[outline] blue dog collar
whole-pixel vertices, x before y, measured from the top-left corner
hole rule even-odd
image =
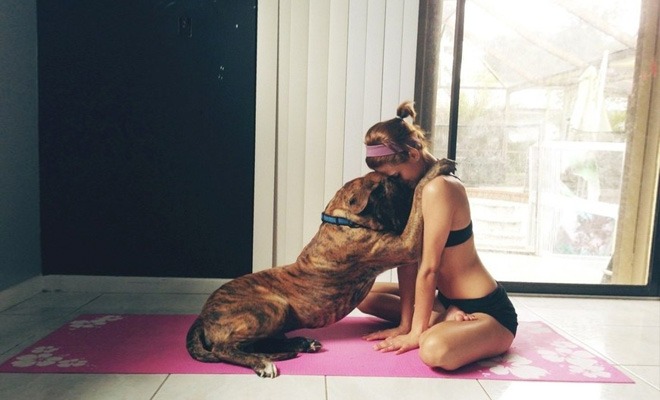
[[[322,222],[328,223],[341,226],[347,226],[353,228],[360,227],[364,227],[346,218],[340,217],[336,217],[323,213],[322,212],[321,217]]]

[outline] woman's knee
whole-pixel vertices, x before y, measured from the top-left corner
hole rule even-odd
[[[441,335],[427,334],[428,331],[420,337],[419,350],[419,355],[422,361],[428,366],[434,368],[441,368],[449,371],[457,369],[461,367],[460,361],[453,355],[452,346]]]

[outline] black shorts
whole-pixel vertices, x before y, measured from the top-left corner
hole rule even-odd
[[[446,310],[449,306],[453,305],[468,314],[479,312],[487,314],[493,317],[502,325],[516,335],[517,327],[518,323],[517,318],[517,314],[513,305],[510,300],[504,287],[498,282],[497,288],[492,292],[484,297],[475,299],[448,299],[438,291],[438,299]]]

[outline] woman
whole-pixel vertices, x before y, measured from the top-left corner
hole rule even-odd
[[[508,350],[515,336],[517,325],[517,315],[503,287],[496,282],[483,265],[475,248],[469,204],[465,188],[456,176],[442,175],[433,179],[424,187],[422,197],[422,210],[424,222],[423,249],[420,264],[398,267],[399,283],[376,283],[366,298],[358,307],[361,311],[399,324],[398,327],[365,335],[366,340],[381,340],[374,348],[384,352],[394,351],[398,354],[417,348],[423,362],[429,366],[452,370],[481,359],[498,355]],[[401,179],[414,187],[432,164],[438,161],[430,152],[423,132],[420,127],[405,121],[405,117],[415,118],[416,114],[412,102],[405,102],[397,108],[397,118],[377,123],[366,132],[367,155],[366,162],[371,169]]]

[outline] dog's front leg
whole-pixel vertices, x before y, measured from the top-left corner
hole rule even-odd
[[[248,367],[252,369],[258,376],[265,378],[274,378],[278,376],[278,370],[276,366],[273,362],[262,355],[249,354],[241,349],[238,343],[220,343],[214,345],[210,351],[220,360],[232,364]]]

